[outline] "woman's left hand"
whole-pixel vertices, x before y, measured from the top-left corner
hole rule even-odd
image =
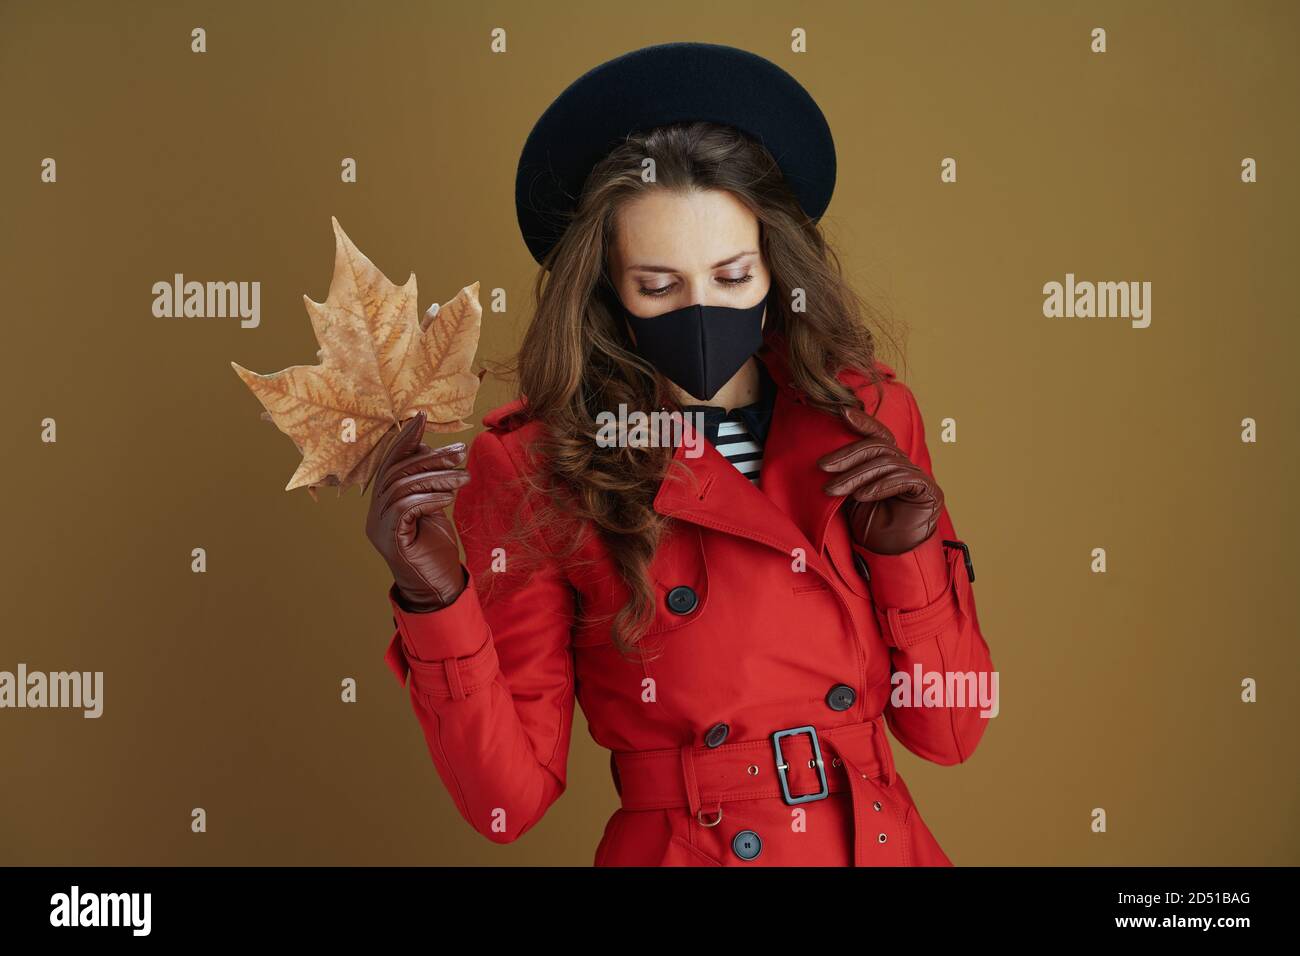
[[[881,423],[862,409],[844,408],[843,417],[854,429],[867,436],[819,459],[818,467],[837,476],[823,487],[829,495],[848,495],[852,499],[847,506],[851,532],[856,543],[877,554],[900,554],[911,550],[933,534],[943,507],[943,493],[935,481],[922,469],[916,466],[898,446],[891,432]]]

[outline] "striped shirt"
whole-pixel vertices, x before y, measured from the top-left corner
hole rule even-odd
[[[682,411],[703,413],[706,436],[720,454],[733,464],[739,472],[756,485],[759,481],[764,446],[769,428],[776,391],[775,383],[763,362],[760,358],[757,362],[760,380],[760,397],[755,403],[727,410],[720,406],[700,405],[684,405]]]

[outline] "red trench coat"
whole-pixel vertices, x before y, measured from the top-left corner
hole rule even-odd
[[[468,824],[496,843],[512,842],[532,828],[564,790],[574,702],[580,703],[595,742],[608,749],[622,806],[608,819],[594,865],[952,865],[927,827],[894,768],[886,726],[906,749],[941,765],[969,759],[987,726],[977,700],[930,698],[937,706],[894,706],[890,674],[992,672],[991,656],[978,624],[967,557],[945,507],[933,536],[906,555],[885,556],[859,550],[850,540],[841,497],[826,496],[816,459],[861,437],[838,418],[808,404],[789,379],[778,337],[771,335],[760,355],[778,385],[758,488],[706,441],[700,458],[674,453],[698,478],[697,489],[668,478],[653,499],[655,510],[676,519],[650,567],[659,599],[648,645],[663,648],[658,660],[626,660],[617,653],[606,626],[576,624],[577,603],[598,617],[618,609],[627,594],[594,534],[584,554],[602,562],[577,571],[552,563],[532,575],[500,573],[489,590],[479,584],[515,514],[529,512],[515,481],[538,430],[515,401],[489,412],[468,456],[471,481],[459,491],[453,514],[465,551],[470,583],[454,603],[436,612],[408,613],[391,600],[396,628],[385,659],[408,693],[438,773]],[[860,371],[840,373],[916,465],[932,472],[917,400],[886,365],[876,363],[885,380],[883,402]]]

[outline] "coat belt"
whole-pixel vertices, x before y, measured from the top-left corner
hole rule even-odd
[[[726,802],[768,798],[785,799],[778,772],[774,742],[772,737],[728,743],[713,748],[692,745],[658,750],[611,752],[611,771],[624,808],[629,811],[684,808],[704,826],[719,818]],[[821,749],[828,792],[850,792],[854,817],[855,866],[881,865],[882,851],[875,843],[880,828],[871,826],[878,788],[891,788],[897,777],[882,715],[868,721],[815,730]],[[821,786],[811,735],[805,732],[782,737],[780,741],[789,792],[794,797],[819,792]],[[900,853],[905,846],[905,834],[898,833],[893,850]]]

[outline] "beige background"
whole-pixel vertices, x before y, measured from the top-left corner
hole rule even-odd
[[[1297,713],[1296,298],[1298,8],[1292,3],[441,4],[376,2],[120,4],[7,2],[0,5],[5,373],[0,376],[6,527],[0,578],[0,669],[105,671],[105,715],[96,722],[69,711],[0,711],[0,864],[589,864],[606,818],[617,806],[605,755],[576,720],[568,792],[521,842],[498,848],[468,828],[439,782],[408,700],[381,659],[391,634],[386,569],[363,536],[364,500],[281,492],[298,458],[228,366],[232,359],[262,372],[315,360],[302,294],[324,298],[332,266],[331,214],[392,279],[418,274],[421,308],[476,280],[509,291],[510,312],[485,315],[481,355],[504,359],[521,335],[534,267],[515,226],[512,176],[530,124],[566,84],[597,62],[648,43],[687,39],[737,44],[783,64],[817,97],[835,132],[841,176],[825,223],[856,286],[911,328],[906,379],[916,391],[957,532],[973,546],[981,620],[1002,677],[1002,712],[968,765],[942,769],[898,749],[900,767],[938,840],[957,864],[1294,864],[1300,861]],[[1082,279],[1152,281],[1153,324],[1043,318],[1041,286],[1070,272]],[[151,285],[178,272],[190,279],[262,281],[262,324],[153,318]],[[509,395],[497,382],[482,391],[474,419]],[[956,416],[960,442],[940,444],[938,421]],[[1110,53],[1089,53],[1089,30],[1108,29]],[[1089,552],[1108,548],[1109,574],[1089,574]],[[358,159],[360,183],[338,182],[344,156]],[[1244,156],[1259,160],[1259,184],[1238,181]],[[339,681],[358,679],[359,703],[339,703]],[[938,182],[944,156],[959,160],[957,185]],[[1258,445],[1238,440],[1244,416],[1259,420]],[[508,54],[489,53],[491,28],[508,30]],[[192,547],[208,549],[209,573],[189,572]],[[1239,703],[1239,682],[1257,678],[1260,702]],[[792,28],[808,30],[810,53],[789,52]],[[58,444],[38,441],[43,417],[58,419]],[[192,27],[206,27],[209,53],[189,52]],[[44,157],[58,160],[58,184],[38,181]],[[1108,810],[1109,833],[1090,833],[1090,811]],[[207,808],[209,832],[189,832],[194,806]]]

